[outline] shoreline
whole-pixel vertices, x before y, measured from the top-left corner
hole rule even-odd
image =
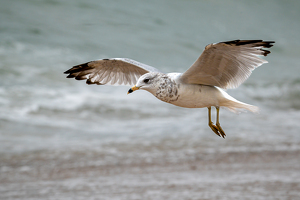
[[[195,159],[179,159],[175,161],[166,155],[163,159],[153,159],[125,158],[118,163],[105,165],[99,165],[95,159],[104,155],[83,156],[83,160],[76,160],[77,152],[74,159],[57,157],[43,160],[32,157],[33,161],[25,157],[14,164],[12,159],[5,160],[12,163],[2,163],[0,181],[1,199],[30,199],[34,198],[41,199],[71,198],[78,199],[165,199],[235,199],[243,195],[243,199],[295,199],[300,196],[300,150],[279,151],[210,153],[204,153],[200,155],[193,155]],[[5,170],[2,165],[7,165]]]

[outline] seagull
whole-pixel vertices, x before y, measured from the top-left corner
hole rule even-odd
[[[260,57],[266,56],[271,52],[262,48],[269,48],[273,46],[274,41],[252,40],[234,40],[232,41],[214,43],[207,45],[201,55],[187,71],[183,73],[163,73],[158,69],[131,59],[125,58],[114,58],[91,61],[83,64],[77,65],[63,73],[68,74],[67,78],[74,78],[77,80],[86,80],[86,84],[109,85],[135,85],[129,89],[128,94],[140,89],[148,91],[160,100],[177,106],[189,108],[208,108],[208,125],[216,135],[225,138],[226,135],[219,122],[219,115],[220,107],[225,107],[234,113],[241,109],[253,112],[258,112],[258,107],[238,101],[225,92],[226,89],[232,89],[236,88],[248,79],[254,69],[268,62]],[[213,123],[211,117],[211,108],[216,107],[216,124]]]

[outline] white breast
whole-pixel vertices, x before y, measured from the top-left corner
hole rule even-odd
[[[179,87],[180,85],[178,92],[178,97],[177,101],[172,102],[172,104],[183,107],[192,108],[198,108],[214,106],[218,106],[219,104],[219,100],[223,98],[221,93],[220,92],[216,87],[212,86],[198,85],[194,85],[180,84]]]

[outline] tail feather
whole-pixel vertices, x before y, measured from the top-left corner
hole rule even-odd
[[[220,105],[225,107],[227,108],[231,111],[235,113],[238,113],[242,111],[247,110],[254,113],[258,113],[259,112],[259,108],[256,106],[255,106],[241,102],[236,100],[237,101],[233,101],[229,100],[226,102],[222,104],[224,105]]]
[[[241,102],[237,100],[228,94],[223,90],[217,87],[217,88],[221,93],[223,97],[221,101],[220,102],[220,106],[226,107],[227,108],[231,111],[235,113],[238,113],[242,111],[247,110],[254,113],[258,113],[259,112],[259,108],[256,106],[255,106]]]

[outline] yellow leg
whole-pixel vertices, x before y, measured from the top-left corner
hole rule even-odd
[[[208,107],[208,113],[209,123],[208,124],[210,128],[211,128],[214,133],[221,137],[220,133],[219,135],[218,127],[216,125],[215,126],[211,120],[211,107]]]
[[[219,132],[224,139],[226,135],[225,133],[221,127],[219,121],[219,110],[220,110],[219,106],[216,107],[217,113],[216,125],[218,128]]]
[[[208,107],[208,112],[209,122],[208,124],[209,126],[215,134],[221,137],[225,138],[226,134],[225,133],[221,127],[219,121],[219,107],[216,107],[217,113],[217,121],[216,125],[214,125],[211,119],[211,107]]]

